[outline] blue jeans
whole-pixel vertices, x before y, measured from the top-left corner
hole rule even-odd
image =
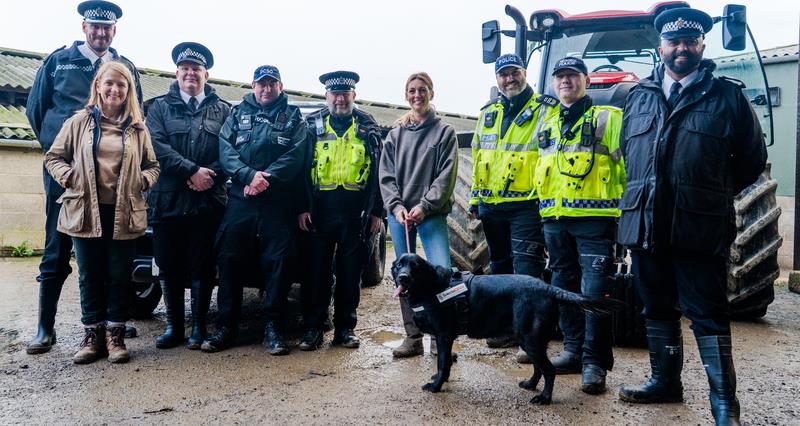
[[[414,226],[409,226],[409,240],[412,247],[411,253],[415,253],[417,236],[419,236],[427,259],[430,263],[450,269],[451,265],[449,250],[449,232],[445,214],[427,217],[421,224]],[[406,242],[405,231],[405,226],[397,221],[393,215],[389,213],[388,218],[389,230],[397,258],[409,252]],[[422,333],[413,321],[413,313],[406,297],[401,297],[400,300],[402,316],[406,333],[410,337],[421,337]]]
[[[611,288],[610,270],[613,265],[613,247],[616,230],[616,222],[611,218],[582,218],[578,219],[564,218],[560,220],[548,220],[544,222],[544,234],[550,258],[550,268],[552,272],[551,284],[563,289],[594,297],[602,297],[610,292]],[[582,363],[595,365],[610,371],[613,365],[611,316],[585,312],[577,308],[563,305],[560,308],[560,325],[564,334],[564,349],[570,352],[582,355]]]

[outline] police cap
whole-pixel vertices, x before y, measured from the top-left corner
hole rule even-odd
[[[78,13],[84,18],[84,22],[88,23],[112,25],[122,16],[122,11],[120,7],[115,4],[108,1],[100,0],[89,0],[79,4],[77,8]]]
[[[350,71],[334,71],[321,75],[318,80],[323,84],[324,84],[327,92],[345,92],[355,90],[355,85],[359,82],[360,78],[357,73]]]
[[[281,76],[278,68],[272,65],[262,65],[257,68],[254,72],[253,79],[254,82],[258,81],[264,78],[271,78],[277,81],[281,82]]]
[[[654,24],[655,28],[660,34],[661,38],[667,40],[684,37],[697,37],[702,36],[713,28],[713,20],[709,15],[702,11],[686,7],[667,10],[661,13],[655,18]]]
[[[552,75],[556,75],[560,71],[566,69],[570,69],[588,76],[588,69],[585,63],[582,59],[576,57],[568,56],[557,61],[555,65],[553,70]]]
[[[497,58],[495,62],[495,73],[498,74],[501,70],[509,67],[513,67],[521,69],[525,69],[524,62],[521,57],[515,54],[504,54]]]
[[[210,69],[214,63],[214,59],[211,51],[200,43],[192,42],[182,42],[175,46],[172,51],[172,59],[175,64],[178,65],[182,62],[192,62],[203,66],[207,69]]]

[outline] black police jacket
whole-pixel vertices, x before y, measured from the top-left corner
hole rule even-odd
[[[741,91],[741,85],[727,79],[713,77],[714,63],[709,60],[702,60],[698,78],[684,90],[674,110],[670,111],[662,90],[664,66],[660,66],[628,94],[624,110],[621,146],[625,159],[627,186],[620,204],[621,214],[618,231],[618,242],[634,249],[657,250],[669,248],[727,257],[735,233],[733,197],[756,180],[765,167],[767,154],[760,125],[751,106]]]
[[[330,113],[327,107],[306,116],[306,124],[308,128],[308,141],[303,172],[303,181],[305,185],[305,197],[298,200],[296,207],[298,212],[312,212],[312,218],[320,205],[320,198],[323,196],[327,198],[325,207],[331,208],[331,200],[338,199],[337,206],[340,210],[360,214],[365,212],[368,214],[362,215],[364,227],[368,224],[368,215],[383,217],[384,211],[379,185],[379,163],[381,155],[382,143],[381,130],[374,118],[369,113],[353,108],[353,115],[356,124],[365,135],[361,138],[365,143],[365,152],[371,159],[370,170],[366,188],[358,192],[339,189],[328,191],[324,194],[315,187],[311,180],[311,170],[315,167],[314,160],[314,152],[317,141],[317,119],[325,122]],[[354,199],[360,200],[361,204],[356,206],[350,205]]]
[[[211,86],[205,84],[205,98],[195,111],[191,111],[181,97],[177,82],[173,82],[167,94],[153,99],[149,105],[146,123],[151,136],[152,144],[161,168],[161,173],[159,179],[148,195],[149,213],[149,221],[156,222],[163,218],[189,216],[211,212],[226,202],[225,176],[219,162],[219,134],[222,126],[231,111],[230,105],[219,98]],[[189,188],[186,181],[201,167],[209,168],[216,173],[214,187],[199,193]]]
[[[47,56],[37,73],[27,100],[26,116],[44,152],[48,151],[64,122],[78,110],[86,106],[90,95],[91,84],[96,72],[93,63],[78,51],[78,46],[86,42],[75,41],[70,48],[63,46]],[[124,63],[131,71],[135,80],[135,89],[140,104],[142,101],[142,93],[139,81],[139,75],[133,63],[118,54],[115,49],[111,48],[107,54],[111,54],[114,60]],[[64,190],[45,172],[45,184],[50,194],[60,194]]]
[[[272,200],[278,198],[287,203],[292,197],[291,192],[302,192],[298,187],[298,177],[303,165],[307,134],[299,108],[288,104],[288,98],[284,92],[269,105],[262,107],[256,101],[254,96],[251,92],[234,109],[225,122],[220,133],[220,163],[224,172],[231,178],[230,197],[244,198],[244,187],[250,184],[257,171],[264,171],[270,174],[268,180],[269,188],[254,198],[261,200]]]

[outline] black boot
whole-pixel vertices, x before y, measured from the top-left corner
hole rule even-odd
[[[155,342],[156,347],[162,349],[175,347],[184,343],[184,289],[181,282],[165,281],[162,282],[162,289],[166,310],[166,326],[164,334],[156,337]]]
[[[696,337],[701,358],[708,377],[710,389],[709,398],[710,396],[711,409],[716,425],[740,425],[740,406],[736,394],[736,375],[733,362],[731,336],[722,336],[710,336]]]
[[[208,338],[202,343],[201,348],[202,351],[212,353],[221,351],[232,347],[235,343],[237,326],[230,327],[224,326],[220,327],[216,333]]]
[[[44,281],[40,283],[39,298],[39,313],[37,334],[28,344],[26,350],[27,354],[40,354],[48,352],[56,342],[56,336],[54,326],[57,309],[63,282]]]
[[[646,324],[648,345],[650,353],[651,377],[645,384],[638,386],[621,386],[619,393],[619,398],[624,401],[638,403],[683,402],[682,391],[682,385],[680,377],[683,363],[683,345],[680,325],[680,321],[661,321],[647,320]]]
[[[289,353],[290,349],[286,343],[285,343],[276,321],[267,321],[264,337],[263,345],[271,355],[285,355]]]
[[[210,303],[212,288],[210,283],[206,283],[201,280],[193,280],[191,290],[192,324],[192,329],[191,334],[188,339],[187,347],[192,350],[200,349],[203,342],[206,338],[207,334],[206,321]]]

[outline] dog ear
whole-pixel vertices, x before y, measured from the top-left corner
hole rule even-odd
[[[435,265],[435,269],[437,280],[435,281],[443,283],[448,284],[452,275],[452,271],[444,267],[439,265]]]

